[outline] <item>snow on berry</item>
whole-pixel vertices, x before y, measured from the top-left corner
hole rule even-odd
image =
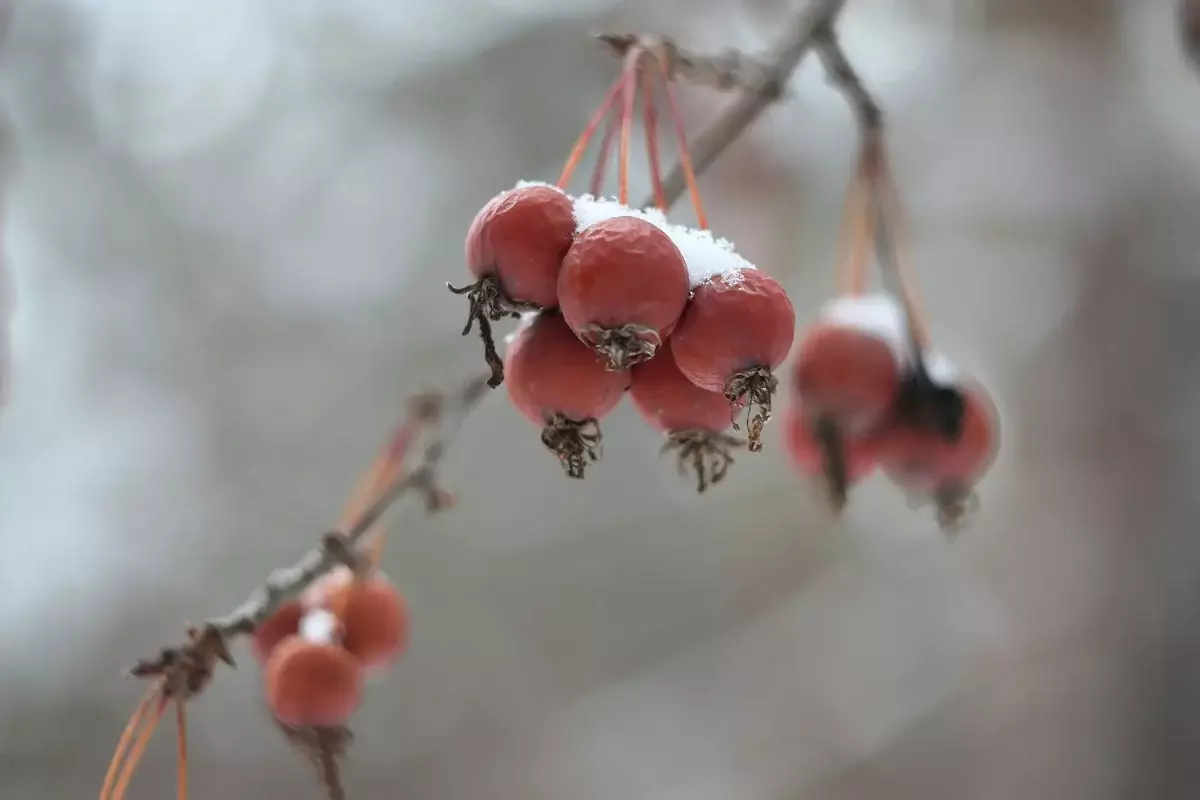
[[[699,230],[669,222],[659,209],[635,209],[613,200],[584,195],[574,199],[574,211],[578,232],[604,221],[618,217],[632,216],[649,222],[667,233],[683,256],[692,290],[721,275],[731,282],[739,279],[742,272],[755,269],[754,265],[738,254],[729,240],[716,237],[708,230]]]
[[[827,421],[798,409],[787,412],[785,419],[785,446],[791,463],[803,477],[823,477],[833,509],[840,511],[846,503],[848,489],[871,475],[878,466],[879,440],[872,435],[843,437],[840,430]]]
[[[558,457],[569,477],[583,479],[587,461],[598,461],[602,436],[598,421],[616,407],[629,384],[629,372],[607,370],[589,347],[580,341],[557,311],[544,311],[519,330],[508,347],[505,360],[509,396],[519,411],[542,428],[541,440],[544,446]]]
[[[998,415],[991,397],[981,385],[964,377],[948,359],[935,355],[929,358],[927,396],[923,406],[910,399],[901,404],[891,422],[880,434],[880,462],[885,473],[895,484],[915,498],[932,500],[938,510],[939,523],[947,530],[954,528],[975,503],[974,488],[992,466],[998,448]]]
[[[695,475],[698,493],[723,479],[733,461],[730,450],[742,444],[737,438],[724,434],[731,425],[729,402],[722,393],[702,389],[687,379],[675,364],[669,339],[653,359],[631,369],[630,397],[638,412],[654,427],[666,435],[663,452],[673,451],[677,453],[680,473],[685,476],[689,470]]]
[[[477,280],[463,287],[447,286],[453,293],[469,297],[470,309],[463,336],[478,322],[487,362],[492,370],[491,387],[499,386],[503,379],[503,364],[496,350],[490,324],[525,310],[557,307],[557,275],[575,234],[574,208],[570,197],[557,187],[523,182],[491,199],[475,217],[467,234],[465,248],[468,267]]]
[[[889,411],[900,388],[907,334],[903,314],[895,302],[883,295],[838,298],[826,305],[818,322],[808,328],[801,340],[792,375],[794,388],[809,413],[832,423],[850,434],[857,435],[869,430]]]
[[[623,370],[651,358],[678,321],[687,302],[690,289],[688,275],[682,254],[664,230],[636,216],[617,216],[591,224],[578,233],[563,262],[558,279],[558,299],[563,318],[579,338],[596,352],[608,369]]]
[[[318,608],[308,613],[324,613],[330,615],[341,631],[341,645],[368,669],[388,666],[406,650],[411,630],[411,620],[406,600],[397,588],[386,576],[377,572],[368,576],[357,576],[347,567],[341,567],[329,573],[311,588],[318,589],[309,601],[319,603]]]
[[[772,400],[778,381],[773,372],[787,357],[795,333],[795,317],[792,305],[784,289],[776,280],[757,270],[746,270],[730,275],[720,274],[697,287],[690,303],[672,336],[672,348],[677,366],[690,381],[708,391],[722,391],[734,411],[745,405],[748,425],[748,446],[753,453],[762,449],[761,435],[763,427],[770,418]]]

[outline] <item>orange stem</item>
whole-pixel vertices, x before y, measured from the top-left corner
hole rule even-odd
[[[674,124],[678,145],[680,163],[688,188],[697,219],[697,224],[700,229],[708,229],[707,220],[701,199],[697,180],[688,148],[684,122],[679,108],[670,74],[669,66],[666,60],[660,57],[658,61],[665,85],[669,113]]]
[[[115,751],[105,776],[99,796],[100,800],[104,800],[111,792],[129,746],[142,721],[154,700],[158,697],[160,687],[156,685],[148,690],[131,715],[116,746]]]
[[[600,198],[603,189],[603,185],[609,159],[619,123],[619,114],[610,113],[594,167],[590,188],[590,192],[593,197]]]
[[[906,224],[900,195],[893,179],[881,145],[878,160],[878,172],[873,187],[877,202],[877,211],[885,223],[889,236],[901,302],[909,319],[916,343],[923,351],[929,347],[930,336],[916,288],[916,281],[911,272],[907,257],[908,250],[904,233]]]
[[[177,699],[176,706],[178,757],[178,779],[177,800],[187,800],[187,778],[188,770],[187,751],[186,712],[184,702]]]
[[[618,200],[623,205],[629,205],[629,166],[633,121],[637,87],[637,71],[640,59],[644,51],[640,48],[635,46],[627,53],[621,82],[623,90],[620,141],[618,153]]]
[[[658,146],[658,122],[655,104],[654,89],[654,75],[647,71],[642,73],[642,84],[644,104],[644,125],[652,188],[656,206],[666,214],[668,206],[662,180],[661,167]]]
[[[152,715],[143,728],[139,736],[134,742],[128,753],[125,763],[111,795],[109,800],[122,800],[140,761],[143,756],[156,727],[165,712],[168,702],[166,696],[160,696],[159,701]]]
[[[558,182],[559,187],[565,189],[575,171],[596,131],[606,115],[614,107],[624,85],[624,75],[615,81],[576,141],[568,157]]]

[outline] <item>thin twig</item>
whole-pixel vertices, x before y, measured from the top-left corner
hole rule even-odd
[[[753,91],[764,81],[771,68],[765,61],[731,49],[716,55],[698,53],[682,48],[668,37],[620,33],[595,33],[593,38],[622,58],[635,46],[645,51],[660,52],[664,57],[671,79],[723,91]]]
[[[347,531],[327,533],[319,546],[309,551],[295,565],[272,572],[262,586],[233,611],[190,630],[188,640],[181,645],[163,650],[156,656],[141,660],[130,670],[135,677],[164,676],[171,696],[187,700],[207,687],[217,660],[233,665],[227,642],[236,636],[250,633],[283,602],[299,594],[314,581],[337,566],[353,559],[360,541],[396,500],[408,493],[420,493],[431,511],[444,507],[446,495],[437,485],[436,472],[442,458],[467,417],[488,392],[487,376],[476,376],[454,393],[421,395],[412,400],[406,424],[421,432],[416,438],[424,446],[411,448],[421,454],[414,465],[399,474],[395,480]]]
[[[813,44],[817,32],[831,29],[847,0],[812,0],[794,15],[786,37],[760,65],[752,84],[743,88],[729,108],[691,143],[690,149],[693,169],[697,176],[704,171],[770,106],[785,96],[790,78]],[[677,201],[687,189],[686,175],[678,163],[664,179],[663,190],[669,206]],[[629,47],[638,39],[608,35],[599,38],[619,52],[613,41],[618,41]],[[668,52],[687,53],[666,37],[658,39]],[[688,80],[688,72],[677,69],[678,77]],[[646,207],[652,206],[655,200],[651,196],[642,205]],[[743,59],[741,63],[748,63],[750,59]]]

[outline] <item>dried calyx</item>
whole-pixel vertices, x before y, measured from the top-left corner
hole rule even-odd
[[[507,318],[517,318],[524,312],[538,310],[535,304],[515,301],[504,293],[496,276],[489,273],[474,283],[458,288],[447,282],[447,288],[454,294],[467,296],[469,303],[468,318],[461,335],[469,334],[473,326],[478,322],[480,336],[483,343],[485,360],[492,372],[488,385],[495,389],[505,380],[503,362],[497,351],[491,324]]]
[[[744,405],[747,430],[748,449],[752,452],[760,452],[763,446],[761,438],[765,424],[771,419],[772,399],[779,381],[770,370],[762,367],[754,367],[734,374],[727,382],[724,389],[725,396],[733,408],[734,430],[741,430],[736,421],[738,410]]]
[[[661,448],[661,454],[672,453],[677,455],[679,472],[683,476],[691,475],[696,481],[697,491],[702,494],[707,488],[720,482],[724,479],[734,461],[731,451],[745,445],[740,438],[723,433],[701,430],[680,430],[667,433],[667,440]]]
[[[661,346],[662,338],[655,329],[643,325],[630,324],[607,329],[592,324],[579,330],[580,338],[596,352],[607,370],[612,371],[624,371],[637,364],[650,360]]]
[[[541,440],[544,446],[558,457],[568,477],[575,479],[584,479],[586,463],[596,461],[601,457],[602,436],[597,419],[573,420],[560,413],[553,416],[541,433]]]

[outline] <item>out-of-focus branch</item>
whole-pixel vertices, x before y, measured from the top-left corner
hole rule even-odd
[[[301,593],[308,585],[340,564],[353,564],[357,559],[359,546],[370,529],[399,498],[412,493],[421,495],[430,511],[443,508],[447,495],[438,488],[436,477],[438,465],[467,417],[488,392],[487,376],[478,376],[454,392],[422,394],[411,399],[407,416],[395,440],[407,441],[405,452],[396,456],[405,460],[416,453],[415,463],[402,471],[348,530],[325,533],[319,546],[306,553],[295,565],[272,572],[264,584],[233,611],[190,630],[187,640],[181,645],[163,649],[158,655],[140,660],[130,671],[136,677],[163,677],[168,696],[188,699],[207,687],[217,660],[233,665],[228,649],[229,639],[250,633],[283,602]]]
[[[1179,0],[1178,17],[1182,45],[1185,54],[1196,68],[1200,70],[1200,0]]]
[[[847,0],[810,0],[786,25],[788,33],[780,43],[761,59],[729,54],[713,57],[697,56],[681,48],[668,38],[654,38],[669,54],[686,55],[690,68],[676,62],[676,75],[683,81],[697,75],[699,83],[706,83],[702,76],[710,76],[721,64],[730,69],[724,77],[735,87],[743,89],[720,117],[690,143],[692,165],[696,174],[703,172],[770,106],[785,95],[788,82],[821,31],[831,30]],[[663,190],[668,206],[678,200],[687,189],[683,166],[677,163],[663,181]],[[603,35],[597,38],[619,53],[643,38],[623,35]],[[651,207],[655,200],[651,196],[642,205]]]
[[[596,33],[592,37],[621,58],[635,45],[645,50],[661,53],[671,79],[724,91],[753,91],[767,80],[771,69],[764,58],[759,58],[731,49],[715,55],[697,53],[680,47],[674,40],[661,36],[609,33]]]

